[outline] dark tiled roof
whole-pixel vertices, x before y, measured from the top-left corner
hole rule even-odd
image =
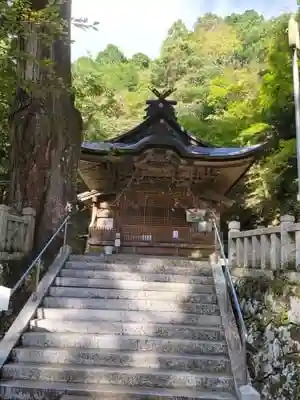
[[[149,147],[167,147],[175,149],[182,157],[194,158],[197,159],[226,160],[241,159],[258,155],[266,148],[267,144],[266,142],[252,146],[237,148],[239,147],[217,147],[191,135],[181,126],[177,119],[174,107],[175,102],[166,100],[163,93],[158,100],[152,100],[147,102],[148,105],[146,117],[143,121],[131,130],[112,139],[101,142],[82,142],[82,154],[106,154],[113,151],[122,153],[133,154],[138,153]],[[157,91],[156,95],[160,95]]]

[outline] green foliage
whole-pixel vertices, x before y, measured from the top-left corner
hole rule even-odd
[[[142,53],[137,53],[133,55],[131,59],[132,63],[136,65],[140,68],[147,68],[150,66],[151,60],[148,56]]]
[[[289,15],[284,15],[268,21],[254,10],[249,10],[241,14],[232,14],[224,18],[211,14],[205,14],[197,20],[193,30],[189,31],[181,20],[175,22],[171,27],[166,38],[162,44],[160,56],[153,61],[140,52],[128,60],[116,46],[110,45],[95,58],[78,59],[74,64],[74,80],[77,93],[77,102],[86,122],[85,138],[96,140],[108,138],[133,126],[142,119],[145,101],[150,94],[147,88],[150,83],[160,88],[177,87],[174,97],[178,102],[177,112],[180,122],[190,132],[206,141],[222,146],[246,146],[271,138],[272,148],[267,157],[253,167],[244,184],[236,193],[240,193],[238,203],[235,208],[239,210],[249,210],[258,221],[271,221],[281,212],[292,212],[298,210],[295,202],[296,178],[293,90],[291,55],[288,45],[286,29]]]
[[[249,10],[241,14],[232,14],[224,18],[211,14],[206,14],[198,18],[194,27],[190,32],[181,20],[174,22],[162,44],[160,56],[154,60],[139,52],[128,59],[115,44],[110,44],[95,57],[82,57],[73,64],[73,74],[77,105],[82,114],[84,122],[84,137],[88,140],[104,140],[129,129],[141,121],[144,115],[145,101],[150,95],[149,84],[159,88],[176,87],[175,98],[178,102],[177,112],[180,123],[190,132],[206,141],[222,146],[242,146],[257,143],[271,136],[273,149],[266,158],[253,167],[247,179],[238,191],[239,202],[235,207],[240,211],[245,210],[261,221],[271,221],[281,212],[297,212],[297,205],[294,200],[297,184],[296,179],[294,110],[291,56],[287,40],[287,30],[288,14],[268,21],[254,10]],[[21,20],[47,22],[48,31],[45,40],[49,40],[52,35],[61,31],[62,26],[57,17],[56,1],[41,12],[30,12],[28,0],[16,0],[12,2],[0,1],[0,119],[0,177],[5,174],[7,159],[8,110],[19,78],[15,69],[15,58],[24,56],[15,46],[16,33],[25,32]],[[89,25],[86,20],[77,20],[72,23],[85,28],[95,28],[96,24]]]
[[[0,128],[0,186],[3,181],[7,181],[8,167],[9,139],[8,135],[9,129],[9,114],[12,110],[11,106],[14,105],[15,94],[18,88],[37,94],[38,90],[46,92],[64,84],[60,75],[61,69],[55,67],[50,55],[54,39],[65,39],[67,25],[70,21],[64,21],[62,17],[62,6],[65,0],[50,0],[46,3],[29,0],[16,0],[10,1],[0,0],[0,117],[1,121]],[[44,72],[42,81],[30,82],[24,74],[24,63],[29,61]],[[32,35],[38,35],[37,53],[42,48],[40,57],[33,57],[27,49]],[[83,29],[96,29],[97,22],[89,23],[86,19],[76,18],[71,21],[74,25]]]
[[[60,12],[61,2],[56,0],[51,0],[44,8],[32,10],[30,0],[20,0],[8,1],[0,0],[0,108],[0,182],[7,179],[9,142],[8,134],[9,130],[9,113],[16,91],[17,87],[21,87],[29,91],[34,87],[34,82],[30,88],[29,83],[16,67],[29,60],[36,64],[40,62],[39,67],[49,70],[49,78],[53,76],[52,71],[53,67],[50,63],[47,55],[41,60],[31,60],[25,45],[32,34],[31,26],[39,27],[35,30],[39,33],[40,44],[51,47],[54,37],[63,36],[65,31],[65,23],[60,17]],[[76,20],[76,24],[84,27],[93,26],[88,24],[84,21]],[[60,84],[59,78],[55,77],[55,84]],[[46,90],[45,85],[49,82],[45,83],[42,90]],[[35,83],[36,86],[41,83]]]
[[[112,44],[109,44],[104,51],[99,52],[96,59],[97,62],[103,64],[118,64],[126,61],[124,54],[120,51],[118,47]]]

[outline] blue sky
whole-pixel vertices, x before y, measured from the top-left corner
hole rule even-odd
[[[137,52],[142,52],[153,58],[159,54],[160,46],[174,20],[182,19],[190,29],[198,17],[206,12],[212,12],[222,15],[243,11],[247,9],[254,9],[268,17],[279,15],[284,12],[296,10],[296,0],[168,0],[73,0],[72,12],[74,17],[86,17],[91,21],[99,21],[98,31],[84,31],[74,27],[72,31],[72,38],[75,42],[72,47],[72,56],[73,60],[83,55],[96,54],[104,48],[109,42],[117,45],[128,57]]]

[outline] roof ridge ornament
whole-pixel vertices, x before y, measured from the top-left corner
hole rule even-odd
[[[148,86],[149,90],[156,96],[156,99],[148,100],[146,102],[147,106],[145,119],[147,118],[155,116],[160,118],[168,116],[170,118],[176,120],[175,110],[174,107],[178,102],[174,100],[169,100],[166,98],[176,91],[175,87],[160,92],[159,90],[154,87]]]
[[[154,87],[150,87],[149,85],[149,89],[159,100],[163,101],[164,100],[176,91],[178,89],[174,88],[166,89],[166,90],[162,92],[158,91],[159,90]]]

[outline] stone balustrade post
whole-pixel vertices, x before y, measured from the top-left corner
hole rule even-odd
[[[258,393],[254,387],[249,384],[239,388],[240,396],[239,398],[242,400],[260,400],[261,398],[260,394]]]
[[[244,238],[237,238],[236,241],[236,263],[238,266],[242,266],[244,263]]]
[[[280,234],[278,233],[271,233],[270,238],[270,261],[271,269],[274,270],[278,269],[280,267],[281,255],[281,245]],[[274,227],[271,224],[270,227]]]
[[[248,268],[246,267],[250,267],[251,263],[252,255],[252,240],[250,240],[250,238],[246,236],[244,239],[244,246],[243,263],[243,267]]]
[[[232,238],[232,234],[238,232],[240,232],[240,222],[238,221],[230,221],[228,224],[229,231],[228,236],[228,255],[229,265],[232,266],[236,266],[237,264],[237,240]]]
[[[270,262],[270,238],[267,234],[263,234],[261,235],[260,244],[260,264],[262,269],[268,268],[267,267]]]
[[[252,244],[252,262],[251,264],[252,268],[258,268],[260,267],[261,255],[261,248],[260,243],[259,236],[255,235],[251,237]]]
[[[36,213],[34,209],[30,207],[27,207],[22,209],[23,219],[28,222],[27,223],[26,231],[25,235],[25,239],[23,247],[23,252],[26,253],[30,252],[32,249],[34,240],[35,220]]]
[[[0,252],[5,252],[6,250],[7,230],[8,222],[8,218],[10,209],[11,208],[3,204],[0,204]]]
[[[295,260],[295,266],[297,271],[299,272],[300,270],[300,225],[298,222],[297,224],[297,230],[295,232],[295,245],[296,249]],[[299,225],[299,229],[298,231],[298,227]]]
[[[280,229],[281,251],[281,267],[295,259],[295,244],[291,238],[291,236],[289,233],[289,227],[295,223],[295,217],[291,215],[283,215],[280,219]]]

